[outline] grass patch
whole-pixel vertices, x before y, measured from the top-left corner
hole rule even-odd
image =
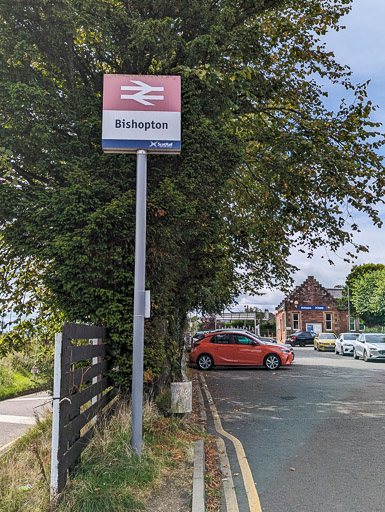
[[[27,434],[18,440],[13,447],[0,458],[0,511],[5,512],[18,512],[26,510],[33,512],[41,512],[48,510],[49,496],[49,473],[51,442],[51,419],[50,417],[29,430]]]
[[[12,372],[12,373],[8,381],[9,383],[0,387],[0,400],[4,400],[10,397],[20,393],[31,391],[34,387],[38,387],[39,383],[36,381],[35,383],[27,372],[16,372]]]
[[[27,356],[24,357],[20,354],[13,354],[0,360],[0,400],[4,400],[11,397],[40,388],[44,384],[44,380],[37,375],[34,380],[32,373],[30,373],[30,369],[33,365]]]
[[[168,471],[175,471],[179,464],[186,460],[186,453],[191,450],[192,442],[202,436],[190,422],[170,417],[162,416],[155,404],[145,404],[143,414],[143,448],[141,457],[131,451],[131,410],[122,400],[115,415],[98,428],[95,436],[88,447],[83,453],[81,461],[67,485],[57,506],[58,512],[123,512],[147,510],[153,493],[166,476]],[[0,512],[17,512],[27,510],[31,512],[49,512],[50,445],[51,441],[51,420],[49,418],[32,429],[17,442],[15,446],[0,459]]]

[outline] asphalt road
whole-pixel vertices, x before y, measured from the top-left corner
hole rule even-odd
[[[385,466],[385,363],[357,361],[350,356],[314,352],[313,347],[295,348],[296,359],[291,367],[284,367],[272,373],[263,369],[215,368],[203,374],[219,414],[224,429],[239,439],[243,445],[264,512],[385,512],[385,488],[384,484]],[[249,508],[237,458],[232,443],[225,439],[240,512],[247,512]],[[214,432],[213,425],[209,423],[209,429]]]
[[[21,397],[0,401],[0,452],[10,443],[25,433],[32,426],[36,424],[36,414],[41,419],[44,415],[46,410],[51,407],[52,398],[47,392],[41,392]]]

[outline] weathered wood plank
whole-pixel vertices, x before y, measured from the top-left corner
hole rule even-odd
[[[70,339],[91,339],[98,338],[105,339],[107,336],[107,329],[102,327],[83,325],[84,324],[65,323],[63,329],[63,339],[67,340]]]
[[[72,386],[80,388],[82,384],[85,384],[93,378],[99,375],[105,374],[108,370],[108,361],[103,361],[100,363],[98,363],[89,367],[76,369],[74,372],[72,371],[67,372],[65,376],[67,386]]]
[[[65,364],[70,364],[81,361],[84,361],[88,359],[92,359],[94,357],[105,357],[106,353],[106,345],[103,344],[99,345],[95,345],[73,346],[67,346],[63,354],[63,360]]]
[[[79,458],[82,452],[92,439],[95,429],[95,425],[89,429],[85,435],[80,438],[64,453],[63,458],[63,462],[67,468],[73,465]]]
[[[117,390],[114,388],[107,393],[97,402],[91,406],[85,411],[79,415],[74,419],[64,426],[63,436],[65,441],[71,441],[75,436],[79,434],[81,429],[95,417],[95,415],[100,414],[102,411],[111,401],[117,394]]]
[[[68,406],[66,412],[69,414],[82,405],[83,405],[90,400],[95,396],[100,393],[101,393],[111,385],[109,377],[104,377],[103,379],[85,389],[70,396],[71,403]]]

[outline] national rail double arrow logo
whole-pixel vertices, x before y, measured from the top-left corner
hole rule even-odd
[[[131,80],[132,83],[136,84],[136,86],[121,86],[121,91],[138,91],[133,94],[121,94],[121,100],[128,99],[133,100],[144,105],[155,105],[152,103],[148,100],[155,100],[160,101],[164,100],[164,95],[151,95],[148,93],[157,92],[164,92],[164,87],[153,87],[141,81],[137,80]]]

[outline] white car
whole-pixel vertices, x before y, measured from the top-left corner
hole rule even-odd
[[[338,337],[335,344],[335,353],[343,356],[347,354],[353,355],[354,347],[356,341],[360,334],[358,333],[351,332],[349,333],[341,333]]]
[[[355,342],[354,350],[353,355],[355,359],[362,357],[366,361],[374,360],[383,359],[385,360],[385,334],[373,333],[361,333]]]

